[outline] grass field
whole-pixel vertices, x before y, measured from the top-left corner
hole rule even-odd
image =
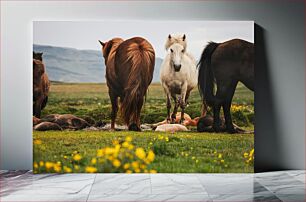
[[[182,172],[253,172],[253,162],[254,134],[245,135],[216,134],[212,133],[183,132],[175,133],[143,132],[139,133],[125,131],[121,132],[83,131],[49,131],[43,132],[33,131],[34,149],[34,172],[41,172],[157,172],[169,173]],[[90,116],[96,120],[109,121],[110,113],[110,105],[106,84],[72,84],[52,83],[47,107],[43,111],[43,115],[59,113],[60,114],[67,113],[79,116]],[[249,130],[254,130],[254,94],[239,84],[234,97],[232,109],[233,121],[240,126]],[[165,97],[160,84],[152,84],[149,89],[145,106],[144,106],[141,118],[142,123],[154,123],[165,119],[166,113]],[[186,112],[192,117],[200,116],[201,102],[196,88],[190,98]]]

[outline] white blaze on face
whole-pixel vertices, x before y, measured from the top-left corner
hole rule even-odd
[[[181,45],[176,43],[169,47],[170,51],[171,60],[174,66],[179,66],[181,65],[181,61],[184,53],[184,47]]]

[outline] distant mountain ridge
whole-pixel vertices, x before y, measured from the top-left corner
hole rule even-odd
[[[46,69],[50,80],[55,81],[63,82],[88,83],[105,83],[105,71],[106,67],[105,66],[104,59],[100,51],[92,50],[80,50],[73,48],[60,47],[44,45],[33,44],[33,51],[38,52],[43,52],[43,59],[46,66]],[[154,71],[153,82],[159,82],[159,72],[162,61],[161,58],[156,57],[155,62],[155,67]]]

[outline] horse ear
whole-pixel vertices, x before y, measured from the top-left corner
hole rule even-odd
[[[104,46],[105,46],[105,43],[99,40],[98,40],[101,45]]]
[[[185,41],[186,37],[185,33],[182,38],[183,40],[184,41]]]
[[[168,39],[171,39],[171,34],[169,34],[168,37]]]

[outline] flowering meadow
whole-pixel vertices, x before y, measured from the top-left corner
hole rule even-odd
[[[233,172],[253,172],[254,160],[254,134],[235,135],[187,132],[181,133],[169,133],[147,132],[138,133],[132,132],[111,132],[83,131],[41,132],[35,131],[33,143],[34,145],[34,161],[33,168],[35,173],[55,172],[58,173],[93,173],[97,172],[112,173],[192,173],[203,173],[214,172],[218,173]]]
[[[97,172],[112,173],[198,173],[254,172],[254,134],[232,134],[197,133],[194,126],[190,132],[169,133],[149,132],[140,132],[118,131],[114,132],[102,131],[49,131],[43,132],[33,131],[34,158],[33,167],[34,173],[93,173]],[[57,82],[52,82],[47,106],[42,112],[42,117],[49,114],[71,114],[81,117],[89,117],[95,120],[109,123],[111,107],[106,84],[83,83],[79,84],[68,84]],[[246,130],[254,131],[254,94],[240,83],[236,90],[231,107],[233,122]],[[167,112],[164,93],[161,84],[150,84],[144,107],[141,114],[141,122],[150,124],[164,120]],[[197,89],[193,89],[186,112],[193,118],[201,115],[201,99]],[[117,124],[121,123],[118,115]]]

